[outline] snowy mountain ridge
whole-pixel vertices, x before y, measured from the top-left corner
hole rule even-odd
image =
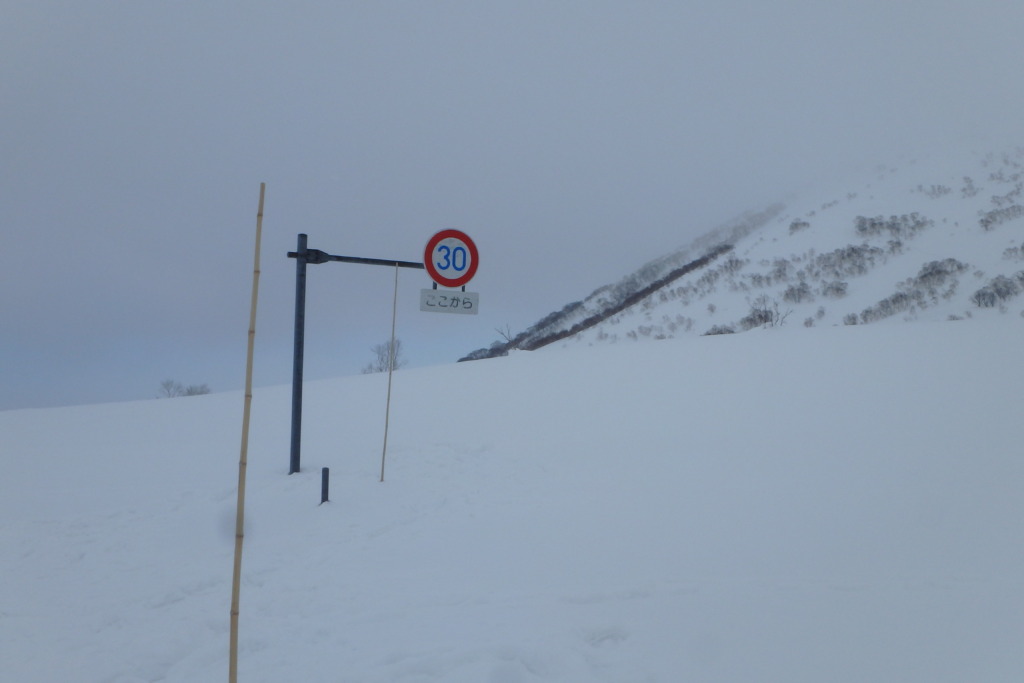
[[[872,178],[851,189],[748,213],[671,254],[648,263],[633,273],[548,316],[515,337],[469,354],[465,359],[500,356],[512,349],[534,349],[555,342],[568,345],[671,338],[688,335],[737,333],[764,326],[866,324],[886,320],[954,320],[1011,312],[1024,288],[1024,147],[1001,153],[975,153],[944,161],[911,161],[900,167],[879,167]],[[687,261],[698,266],[659,284],[658,278]],[[698,256],[722,256],[698,263]]]

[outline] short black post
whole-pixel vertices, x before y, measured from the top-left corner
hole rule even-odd
[[[321,499],[320,503],[322,504],[329,501],[329,467],[323,467],[322,470],[321,493]]]

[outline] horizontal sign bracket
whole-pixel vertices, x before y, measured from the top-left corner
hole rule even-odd
[[[425,269],[425,264],[418,262],[382,259],[334,255],[315,249],[307,249],[304,253],[300,252],[288,252],[287,257],[292,258],[301,258],[310,264],[319,264],[331,261],[372,265]]]

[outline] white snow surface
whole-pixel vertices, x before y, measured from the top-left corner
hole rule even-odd
[[[288,476],[290,387],[256,390],[250,439],[240,624],[240,682],[786,681],[1024,681],[1024,463],[1021,457],[1022,318],[1003,316],[971,321],[757,330],[744,334],[541,352],[395,373],[385,480],[380,482],[386,376],[373,374],[306,385],[302,472]],[[0,680],[22,683],[118,683],[227,680],[234,527],[243,395],[227,393],[167,400],[0,413]],[[331,501],[319,506],[321,467],[331,468]]]

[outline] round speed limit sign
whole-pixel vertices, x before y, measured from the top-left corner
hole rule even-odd
[[[470,281],[475,274],[479,263],[478,251],[473,241],[463,232],[453,229],[446,229],[435,234],[427,243],[424,254],[424,266],[433,281],[440,285],[448,287],[461,287]]]

